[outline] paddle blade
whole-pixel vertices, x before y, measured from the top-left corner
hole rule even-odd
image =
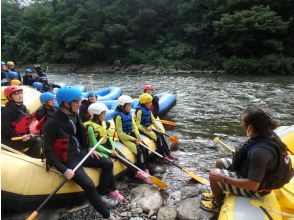
[[[171,135],[169,138],[170,142],[173,143],[178,143],[179,139],[179,137],[174,135]]]
[[[12,137],[11,140],[15,141],[22,140],[24,138],[22,137]]]
[[[149,179],[151,179],[153,183],[154,184],[160,188],[162,189],[166,189],[168,186],[166,183],[159,179],[154,176],[149,175]]]
[[[172,126],[176,126],[176,122],[174,122],[166,120],[156,119],[157,120],[164,124],[171,125]]]
[[[38,213],[39,212],[35,211],[27,218],[25,219],[28,220],[33,220],[37,217]]]
[[[209,181],[199,176],[185,168],[183,168],[181,169],[185,172],[195,180],[200,183],[206,185],[210,185]]]

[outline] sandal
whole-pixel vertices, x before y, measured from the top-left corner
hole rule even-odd
[[[202,200],[200,203],[200,207],[206,211],[213,213],[219,213],[220,209],[220,206],[215,203],[214,201],[206,201]]]
[[[201,200],[208,201],[212,201],[214,198],[213,194],[211,193],[205,192],[201,194]]]

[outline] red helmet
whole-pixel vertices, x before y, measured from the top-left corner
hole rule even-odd
[[[144,92],[147,90],[153,90],[153,89],[152,85],[145,85],[144,88]]]
[[[4,95],[6,98],[12,94],[13,93],[17,91],[21,91],[23,90],[22,87],[16,85],[13,85],[6,87],[4,91]]]

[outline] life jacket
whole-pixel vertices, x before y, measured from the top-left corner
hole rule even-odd
[[[30,132],[31,115],[21,112],[20,116],[15,120],[17,121],[11,122],[11,125],[13,129],[18,135],[22,135],[29,134]]]
[[[94,130],[95,137],[97,138],[98,136],[102,137],[106,135],[106,132],[107,126],[105,121],[102,122],[102,125],[98,125],[100,124],[94,122],[91,120],[90,120],[86,122],[85,121],[84,126],[88,129],[89,126],[92,126]],[[107,138],[104,138],[102,142],[101,141],[101,145],[105,144],[108,140]]]
[[[264,148],[270,150],[274,154],[277,161],[277,165],[272,172],[266,171],[266,172],[262,181],[260,184],[259,190],[269,191],[273,189],[277,189],[282,187],[290,181],[294,174],[292,166],[291,161],[286,151],[283,150],[279,147],[274,145],[273,143],[263,139],[257,141],[250,139],[243,147],[242,147],[237,150],[234,155],[231,170],[238,172],[243,178],[247,178],[249,167],[249,161],[250,155],[253,149],[258,148]]]
[[[115,118],[118,115],[120,115],[122,120],[122,128],[124,133],[129,134],[132,132],[132,114],[130,113],[126,113],[119,111],[116,110],[113,114]]]
[[[136,108],[136,112],[140,110],[142,111],[142,115],[140,124],[145,127],[149,127],[151,123],[151,110],[146,108],[147,107],[142,106],[144,105],[139,104]]]
[[[56,156],[63,162],[67,162],[68,158],[68,154],[69,140],[69,136],[64,131],[60,129],[60,131],[58,133],[58,138],[55,140],[54,145],[53,151]]]

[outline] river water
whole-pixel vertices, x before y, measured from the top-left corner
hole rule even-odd
[[[294,76],[255,76],[211,75],[140,75],[101,74],[97,75],[93,75],[94,82],[93,86],[95,90],[111,86],[115,86],[124,87],[123,93],[131,96],[137,98],[145,84],[152,84],[155,88],[155,93],[164,92],[168,92],[177,96],[177,105],[163,118],[177,122],[177,127],[166,127],[169,134],[173,134],[180,137],[180,148],[175,154],[178,158],[177,163],[182,166],[186,167],[203,177],[208,178],[208,172],[214,165],[215,160],[228,154],[211,140],[217,136],[221,137],[228,143],[235,147],[245,139],[245,133],[242,129],[240,122],[242,112],[246,107],[251,106],[262,108],[269,113],[278,121],[280,125],[290,125],[294,124]],[[170,184],[167,191],[169,195],[165,205],[173,206],[181,199],[180,188],[191,184],[188,176],[175,167],[167,166],[167,170],[163,176],[164,181]],[[87,75],[72,75],[49,74],[49,78],[50,82],[60,82],[71,85],[76,84],[84,85],[91,91],[91,87]],[[199,188],[206,188],[198,185]]]

